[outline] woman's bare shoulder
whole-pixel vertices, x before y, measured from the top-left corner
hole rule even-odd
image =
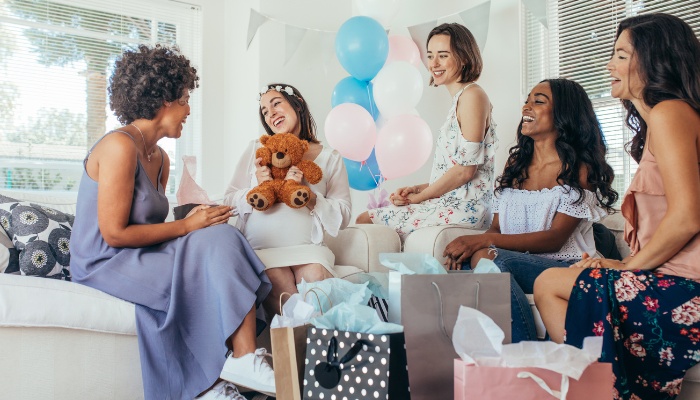
[[[126,134],[117,131],[106,134],[92,149],[91,154],[98,154],[101,156],[110,157],[124,157],[126,156],[131,157],[135,156],[137,151],[134,140]]]

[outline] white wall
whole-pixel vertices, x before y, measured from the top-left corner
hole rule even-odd
[[[336,83],[348,75],[337,61],[329,35],[314,30],[336,31],[341,24],[352,15],[352,0],[335,1],[321,0],[271,0],[257,1],[195,0],[194,3],[202,5],[204,18],[204,45],[202,73],[203,119],[204,136],[202,165],[203,187],[214,197],[222,195],[235,167],[235,163],[245,143],[263,133],[258,120],[257,92],[261,86],[272,81],[287,82],[297,87],[308,101],[319,128],[320,138],[324,142],[323,127],[325,118],[331,108],[331,93]],[[491,98],[500,143],[495,170],[501,171],[509,147],[514,141],[516,128],[520,118],[520,107],[523,96],[520,87],[520,0],[492,0],[488,38],[482,53],[485,67],[479,82]],[[481,4],[484,0],[403,0],[399,13],[392,24],[391,34],[409,35],[405,27],[437,19],[441,22],[459,22],[458,18],[439,19]],[[284,25],[271,21],[261,27],[248,50],[245,41],[251,7],[275,19],[294,25],[311,29],[290,61],[284,62],[285,42]],[[451,99],[446,89],[428,87],[428,71],[422,69],[426,87],[417,109],[436,135],[445,118]],[[421,170],[407,177],[385,183],[384,187],[389,191],[401,186],[428,181],[431,159]],[[367,192],[353,191],[353,212],[356,216],[366,208]]]
[[[202,158],[197,162],[202,174],[201,185],[213,199],[221,198],[235,168],[235,164],[248,140],[256,136],[258,127],[256,94],[259,86],[259,48],[256,42],[246,50],[246,37],[250,7],[258,9],[258,0],[241,1],[221,0],[185,0],[191,3],[201,6],[203,15],[203,38],[202,65],[198,66],[200,71],[201,83],[200,87],[203,107],[202,114]]]

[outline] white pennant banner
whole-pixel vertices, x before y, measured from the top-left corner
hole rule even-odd
[[[308,30],[304,28],[300,28],[292,25],[285,25],[285,64],[290,60],[308,31]]]
[[[269,21],[285,24],[285,65],[292,57],[309,31],[313,31],[321,35],[319,49],[322,54],[328,52],[332,59],[335,55],[334,43],[336,32],[332,31],[295,26],[264,15],[251,8],[247,36],[247,48],[249,47],[260,26]],[[483,53],[488,33],[491,0],[459,13],[443,17],[447,18],[458,14],[467,28],[472,32],[480,49]],[[419,50],[423,62],[427,69],[426,41],[430,32],[437,24],[440,18],[415,25],[407,27],[410,35]],[[522,0],[528,9],[546,26],[546,0]],[[540,19],[540,15],[544,16],[544,20]]]
[[[522,0],[522,2],[528,10],[544,27],[548,29],[547,15],[546,11],[547,1],[545,0]]]
[[[269,20],[268,18],[251,8],[250,13],[248,30],[247,35],[247,44],[246,48],[248,49],[251,43],[257,32],[259,27]]]
[[[481,52],[483,53],[488,33],[491,1],[490,0],[458,14],[466,27],[470,30],[474,37]]]
[[[413,41],[417,46],[419,50],[422,62],[428,69],[427,58],[426,41],[431,30],[437,26],[437,20],[433,20],[420,24],[411,26],[407,28],[411,37]]]

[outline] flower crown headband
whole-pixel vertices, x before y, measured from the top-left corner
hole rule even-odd
[[[293,89],[289,86],[285,86],[284,89],[281,85],[278,85],[274,86],[263,86],[260,92],[258,97],[258,101],[261,101],[260,100],[263,95],[271,90],[275,90],[281,93],[281,92],[285,92],[287,95],[299,97],[299,96],[295,94]]]

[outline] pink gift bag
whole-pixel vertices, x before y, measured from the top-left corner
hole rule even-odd
[[[461,359],[454,359],[454,400],[467,400],[471,399],[488,400],[516,399],[521,400],[548,400],[552,399],[571,400],[612,400],[613,384],[612,364],[595,362],[588,366],[578,381],[567,377],[563,379],[561,374],[546,369],[530,367],[526,368],[492,367],[477,366],[472,364],[468,365]]]

